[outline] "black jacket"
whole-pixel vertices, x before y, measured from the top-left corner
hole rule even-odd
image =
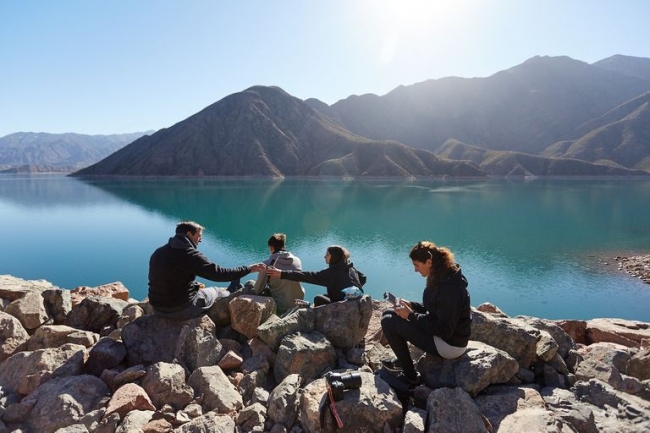
[[[197,276],[213,281],[226,282],[240,278],[250,273],[250,268],[247,266],[235,268],[222,268],[210,261],[196,249],[196,245],[189,239],[183,235],[177,235],[169,239],[167,244],[157,249],[150,258],[149,273],[149,291],[148,295],[150,304],[155,308],[162,308],[168,311],[180,310],[189,306],[199,287],[198,283],[194,281]]]
[[[437,288],[427,286],[424,291],[422,304],[411,302],[413,311],[409,316],[408,320],[417,322],[418,326],[435,336],[439,337],[452,346],[461,347],[466,347],[471,333],[471,315],[470,298],[467,288],[468,282],[459,268],[456,272],[440,282]]]
[[[362,287],[366,282],[366,276],[361,272],[354,268],[353,263],[345,261],[335,264],[323,270],[317,272],[303,271],[282,271],[281,278],[284,279],[303,282],[327,287],[327,294],[331,301],[335,302],[343,300],[345,295],[340,291],[346,288],[354,286],[363,291]]]

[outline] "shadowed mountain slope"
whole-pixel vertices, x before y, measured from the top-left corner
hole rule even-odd
[[[619,105],[650,90],[650,81],[597,67],[566,57],[534,57],[519,65],[486,78],[459,78],[453,77],[427,81],[409,86],[401,86],[384,96],[371,95],[353,96],[333,104],[331,108],[336,114],[335,118],[351,132],[377,140],[394,140],[419,148],[434,150],[450,138],[492,150],[506,150],[537,154],[558,141],[578,139],[582,134],[575,129]]]
[[[230,95],[171,127],[143,137],[99,162],[74,174],[76,176],[176,176],[187,177],[220,176],[273,177],[298,176],[332,176],[343,177],[376,176],[380,177],[445,176],[484,176],[483,172],[475,165],[468,162],[444,160],[426,151],[414,149],[397,142],[372,140],[350,133],[337,122],[315,110],[303,101],[290,95],[276,87],[254,86],[242,92]]]
[[[463,143],[456,140],[449,140],[434,152],[439,156],[450,159],[459,160],[468,160],[474,162],[489,175],[494,176],[625,176],[633,175],[644,176],[650,175],[647,171],[633,170],[611,164],[602,164],[589,162],[573,158],[561,158],[541,156],[509,151],[494,151]]]
[[[616,108],[578,129],[586,132],[584,136],[576,140],[556,143],[545,150],[542,155],[565,158],[575,158],[583,160],[650,171],[650,91]]]

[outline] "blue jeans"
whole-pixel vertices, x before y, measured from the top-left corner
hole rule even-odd
[[[430,354],[439,356],[434,340],[433,335],[418,326],[416,322],[412,322],[406,319],[401,318],[393,309],[388,309],[382,312],[381,324],[384,335],[396,356],[403,369],[405,375],[410,379],[415,379],[417,375],[408,347],[408,342]]]

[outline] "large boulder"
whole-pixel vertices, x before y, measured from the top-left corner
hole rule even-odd
[[[72,302],[70,290],[65,290],[56,288],[54,289],[47,289],[42,292],[45,307],[49,316],[55,325],[61,325],[65,323],[67,315],[72,310]]]
[[[306,333],[310,333],[314,331],[315,315],[315,310],[311,308],[302,308],[293,312],[282,318],[276,316],[272,316],[265,322],[258,327],[257,331],[259,338],[267,344],[272,350],[277,351],[281,341],[285,336],[299,332]]]
[[[123,300],[118,299],[93,296],[83,299],[79,304],[72,308],[66,319],[66,325],[80,329],[99,333],[106,327],[110,327],[115,328],[118,320],[121,315],[123,310],[129,303]]]
[[[121,341],[117,341],[107,337],[103,337],[98,343],[93,346],[88,355],[88,358],[85,364],[86,372],[99,377],[104,370],[114,368],[120,365],[120,364],[126,356],[126,349],[124,345]]]
[[[162,362],[158,362],[149,366],[145,375],[142,377],[141,384],[143,388],[151,398],[154,405],[158,408],[162,408],[165,404],[169,404],[177,410],[184,408],[194,397],[194,392],[192,388],[186,384],[185,371],[181,365]]]
[[[231,323],[232,328],[238,332],[244,335],[249,339],[257,336],[257,330],[258,326],[266,321],[271,315],[275,313],[276,306],[272,298],[263,296],[251,295],[243,295],[233,299],[228,306],[230,311]]]
[[[307,381],[320,376],[325,370],[334,368],[337,358],[336,352],[331,343],[327,340],[323,334],[316,332],[311,333],[298,333],[289,335],[283,338],[282,342],[278,350],[274,368],[274,372],[275,378],[278,383],[283,381],[285,377],[291,374],[299,374],[303,379]]]
[[[201,405],[205,411],[215,411],[218,413],[228,413],[239,410],[243,407],[243,400],[241,395],[223,372],[219,366],[211,366],[209,367],[201,367],[194,371],[190,376],[187,383],[194,389],[196,395],[201,396]]]
[[[30,337],[28,333],[17,318],[9,314],[0,311],[0,363],[6,359],[24,346]]]
[[[280,424],[289,429],[294,425],[297,418],[301,392],[301,377],[297,374],[290,374],[282,382],[271,391],[268,401],[268,417],[277,424]]]
[[[40,293],[49,289],[58,288],[45,280],[26,280],[9,275],[0,275],[0,299],[4,299],[12,302],[23,297],[29,293],[36,292]]]
[[[129,301],[129,290],[120,282],[115,282],[95,287],[80,286],[70,291],[72,304],[73,307],[79,304],[85,299],[89,297],[102,297],[119,299],[125,301]]]
[[[215,335],[216,328],[213,322],[206,316],[184,321],[175,321],[153,316],[141,316],[127,324],[122,330],[122,340],[127,350],[127,361],[129,366],[134,366],[139,364],[148,365],[158,362],[165,362],[169,363],[178,362],[191,372],[199,367],[218,364],[222,347]]]
[[[495,384],[505,383],[514,377],[519,368],[518,362],[505,352],[480,342],[470,341],[466,353],[457,359],[447,360],[437,356],[425,355],[418,361],[417,368],[423,375],[425,384],[431,388],[450,387],[459,387],[469,394],[475,396],[490,385]]]
[[[15,392],[22,395],[29,395],[40,385],[54,378],[61,377],[75,376],[82,373],[84,361],[85,346],[70,344],[66,344],[60,347],[37,350],[32,352],[18,352],[7,359],[0,364],[0,383],[4,392]]]
[[[38,328],[30,338],[27,343],[27,350],[33,351],[41,349],[58,347],[64,344],[69,343],[82,345],[86,347],[92,347],[99,339],[99,335],[90,331],[86,331],[64,325],[43,325]]]
[[[358,299],[333,303],[313,308],[315,316],[314,330],[324,334],[329,341],[337,348],[345,350],[354,347],[363,342],[365,336],[368,330],[370,320],[373,314],[373,304],[370,296],[365,295]]]
[[[495,432],[526,432],[549,433],[561,433],[575,431],[572,425],[548,409],[539,392],[534,387],[514,386],[492,387],[474,399],[483,415],[487,417]]]
[[[5,308],[5,312],[12,315],[18,319],[26,330],[29,331],[34,330],[49,320],[42,295],[40,291],[31,291],[22,297],[13,301]]]
[[[31,431],[42,433],[53,433],[58,430],[80,421],[83,417],[95,409],[102,400],[109,395],[109,390],[104,382],[93,376],[82,375],[70,377],[60,377],[52,380],[40,386],[32,393],[22,400],[20,404],[28,408],[27,415],[24,421]]]
[[[472,313],[471,340],[479,341],[506,352],[516,360],[522,368],[530,368],[537,360],[538,349],[537,345],[540,337],[540,331],[520,320],[499,317],[488,313],[484,313],[473,309]]]
[[[343,392],[343,398],[335,403],[336,409],[343,424],[343,428],[338,429],[329,408],[329,400],[326,379],[322,378],[312,382],[305,387],[301,395],[299,418],[301,424],[305,432],[309,433],[332,432],[343,431],[347,433],[382,433],[386,431],[395,431],[402,423],[402,405],[395,391],[383,380],[379,376],[364,372],[359,372],[361,379],[361,386],[357,389],[348,389]]]
[[[643,340],[650,341],[650,324],[643,322],[629,320],[600,318],[587,321],[586,330],[586,337],[588,344],[600,342],[611,342],[630,347],[641,347]]]
[[[460,388],[442,388],[433,391],[428,397],[427,404],[428,417],[429,419],[427,432],[432,433],[442,432],[451,433],[462,433],[469,432],[478,433],[491,431],[475,402],[467,393]]]

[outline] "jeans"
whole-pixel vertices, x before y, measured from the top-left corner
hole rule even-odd
[[[436,348],[433,336],[418,326],[416,322],[412,322],[406,319],[402,319],[393,309],[387,309],[382,313],[381,324],[384,335],[396,356],[403,369],[405,375],[410,379],[415,379],[417,375],[408,347],[407,341],[429,354],[439,356],[438,352]]]
[[[209,287],[199,290],[198,290],[192,301],[191,305],[181,310],[172,312],[165,312],[154,309],[156,316],[172,320],[183,321],[195,318],[207,313],[208,309],[212,306],[218,297],[217,290],[215,287]]]

